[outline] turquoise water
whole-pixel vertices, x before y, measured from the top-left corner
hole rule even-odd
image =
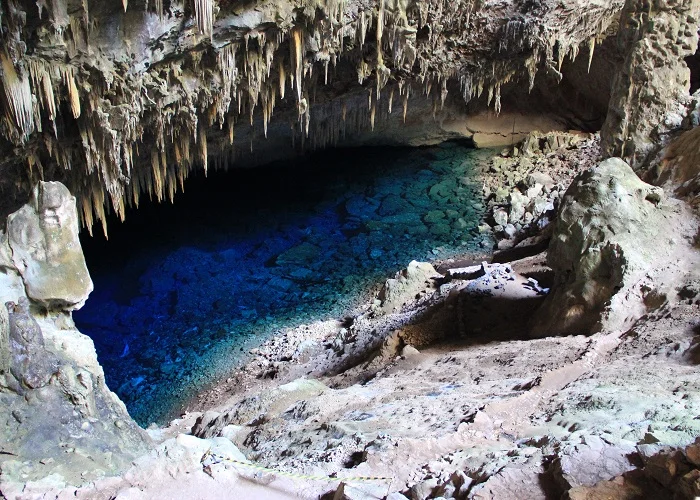
[[[476,230],[484,211],[480,181],[473,167],[477,158],[492,155],[453,142],[430,148],[367,148],[320,153],[299,162],[192,178],[173,204],[148,204],[129,214],[124,224],[110,220],[110,240],[83,236],[83,245],[96,288],[85,307],[74,315],[79,329],[93,338],[108,383],[140,424],[165,423],[192,395],[232,369],[250,349],[279,330],[320,319],[336,317],[367,298],[367,288],[405,267],[412,260],[435,260],[484,250],[492,244]]]

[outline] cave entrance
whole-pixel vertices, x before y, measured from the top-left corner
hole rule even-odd
[[[77,325],[94,340],[109,385],[126,404],[133,417],[142,425],[165,422],[182,408],[183,404],[213,381],[229,373],[247,352],[281,329],[339,316],[368,299],[370,288],[414,260],[433,260],[483,252],[493,244],[477,230],[484,211],[477,161],[494,153],[472,149],[466,144],[453,142],[426,148],[362,148],[321,152],[299,161],[251,169],[240,169],[191,178],[173,205],[151,203],[127,214],[126,223],[110,220],[110,240],[82,234],[82,244],[96,288],[85,307],[74,314]]]

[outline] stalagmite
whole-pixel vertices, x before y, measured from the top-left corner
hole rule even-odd
[[[390,114],[392,113],[392,109],[394,94],[394,88],[392,88],[390,92],[389,100],[388,105],[388,113]]]

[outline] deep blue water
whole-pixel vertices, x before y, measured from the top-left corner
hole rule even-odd
[[[481,251],[490,244],[476,230],[484,210],[480,182],[472,166],[476,157],[490,155],[453,142],[430,148],[367,148],[320,153],[301,161],[248,170],[235,170],[191,178],[173,204],[143,203],[139,210],[129,212],[125,223],[109,220],[110,238],[81,236],[95,289],[84,308],[73,313],[79,329],[93,338],[107,381],[140,424],[162,423],[174,414],[188,398],[239,363],[247,351],[281,329],[342,314],[367,296],[368,287],[387,278],[413,260],[432,260]]]

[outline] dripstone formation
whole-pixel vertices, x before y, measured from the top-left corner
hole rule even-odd
[[[482,145],[511,144],[534,128],[555,129],[577,128],[594,129],[603,121],[612,69],[608,39],[616,30],[623,0],[554,2],[409,1],[309,1],[257,2],[253,5],[208,1],[79,2],[11,0],[0,7],[2,50],[0,54],[0,167],[5,215],[20,206],[37,180],[62,180],[77,197],[81,221],[89,228],[111,210],[123,217],[127,205],[138,206],[141,196],[170,200],[193,169],[244,165],[293,155],[305,150],[343,143],[431,143],[451,137],[472,137]],[[604,58],[598,65],[594,50],[601,44]]]

